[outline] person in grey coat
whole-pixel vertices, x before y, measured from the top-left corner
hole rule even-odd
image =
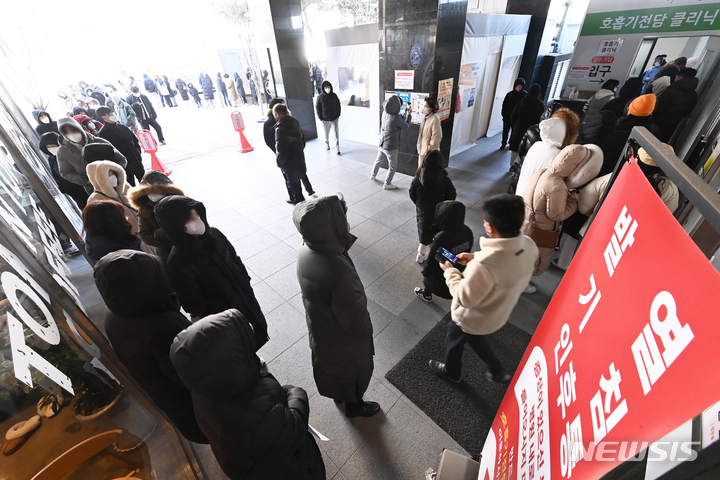
[[[214,106],[213,102],[214,98],[213,92],[214,88],[212,78],[208,75],[207,71],[203,71],[199,78],[199,84],[203,92],[203,95],[206,102],[206,109],[210,106]]]
[[[235,82],[235,86],[239,96],[243,103],[243,104],[247,104],[246,94],[245,91],[243,82],[238,72],[235,72],[234,75]]]
[[[381,410],[378,403],[364,401],[363,397],[369,385],[374,367],[373,329],[367,306],[367,300],[362,283],[348,252],[355,238],[349,231],[345,203],[337,196],[310,199],[297,205],[293,213],[293,222],[305,241],[298,250],[297,261],[297,276],[301,289],[309,333],[314,378],[320,395],[331,398],[338,404],[345,402],[347,417],[369,417]]]
[[[374,181],[384,159],[387,159],[388,165],[388,172],[383,187],[386,190],[392,190],[398,187],[391,182],[397,168],[399,143],[402,130],[408,129],[412,111],[409,106],[404,120],[399,113],[403,102],[398,96],[393,96],[385,102],[379,144],[378,155],[373,165],[370,179]]]
[[[87,193],[92,193],[94,189],[87,175],[86,168],[88,164],[83,158],[82,151],[86,145],[101,143],[106,144],[113,148],[114,154],[114,162],[125,168],[127,164],[127,159],[105,139],[96,137],[89,133],[85,132],[77,121],[70,117],[63,117],[57,122],[61,134],[58,139],[59,145],[57,156],[59,172],[64,179],[70,182],[84,187]]]

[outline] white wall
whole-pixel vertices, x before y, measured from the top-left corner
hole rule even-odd
[[[343,106],[339,124],[340,138],[376,146],[378,142],[380,110],[383,106],[378,104],[379,92],[379,53],[377,43],[335,47],[327,48],[327,78],[335,87],[338,83],[338,67],[362,67],[368,69],[369,73],[370,97],[370,108]]]

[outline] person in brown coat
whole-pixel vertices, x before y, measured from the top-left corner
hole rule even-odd
[[[155,247],[157,254],[165,264],[173,245],[156,220],[153,210],[155,205],[167,195],[185,195],[183,191],[175,185],[168,176],[158,171],[150,170],[143,177],[138,186],[130,189],[128,193],[129,200],[133,207],[138,210],[139,229],[138,234],[144,244]]]
[[[586,146],[578,145],[570,145],[562,150],[554,160],[548,169],[536,172],[531,178],[523,194],[523,199],[525,203],[525,222],[523,226],[524,234],[530,236],[533,226],[532,214],[534,210],[536,227],[543,230],[558,231],[562,226],[562,222],[577,211],[579,192],[568,187],[566,181],[569,177],[576,176],[588,163],[596,164],[590,161],[597,153]],[[538,276],[546,270],[550,263],[553,248],[539,248],[539,255],[533,275]]]

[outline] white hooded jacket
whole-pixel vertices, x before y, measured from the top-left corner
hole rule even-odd
[[[541,141],[534,143],[528,152],[523,163],[515,192],[519,195],[523,195],[529,180],[535,172],[548,168],[560,152],[566,132],[566,126],[564,121],[560,118],[552,118],[541,121],[539,125],[540,135]]]
[[[129,186],[126,182],[126,174],[123,168],[112,161],[98,161],[88,164],[86,168],[87,176],[95,191],[88,198],[88,204],[104,200],[113,200],[123,205],[128,219],[133,227],[132,233],[138,233],[138,212],[131,206],[127,196]],[[113,188],[110,183],[109,176],[110,171],[114,172],[118,179],[117,186]]]

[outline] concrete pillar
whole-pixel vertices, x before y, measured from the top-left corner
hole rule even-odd
[[[547,18],[551,0],[508,0],[506,14],[517,14],[532,15],[522,60],[518,76],[524,78],[528,83],[531,82]]]

